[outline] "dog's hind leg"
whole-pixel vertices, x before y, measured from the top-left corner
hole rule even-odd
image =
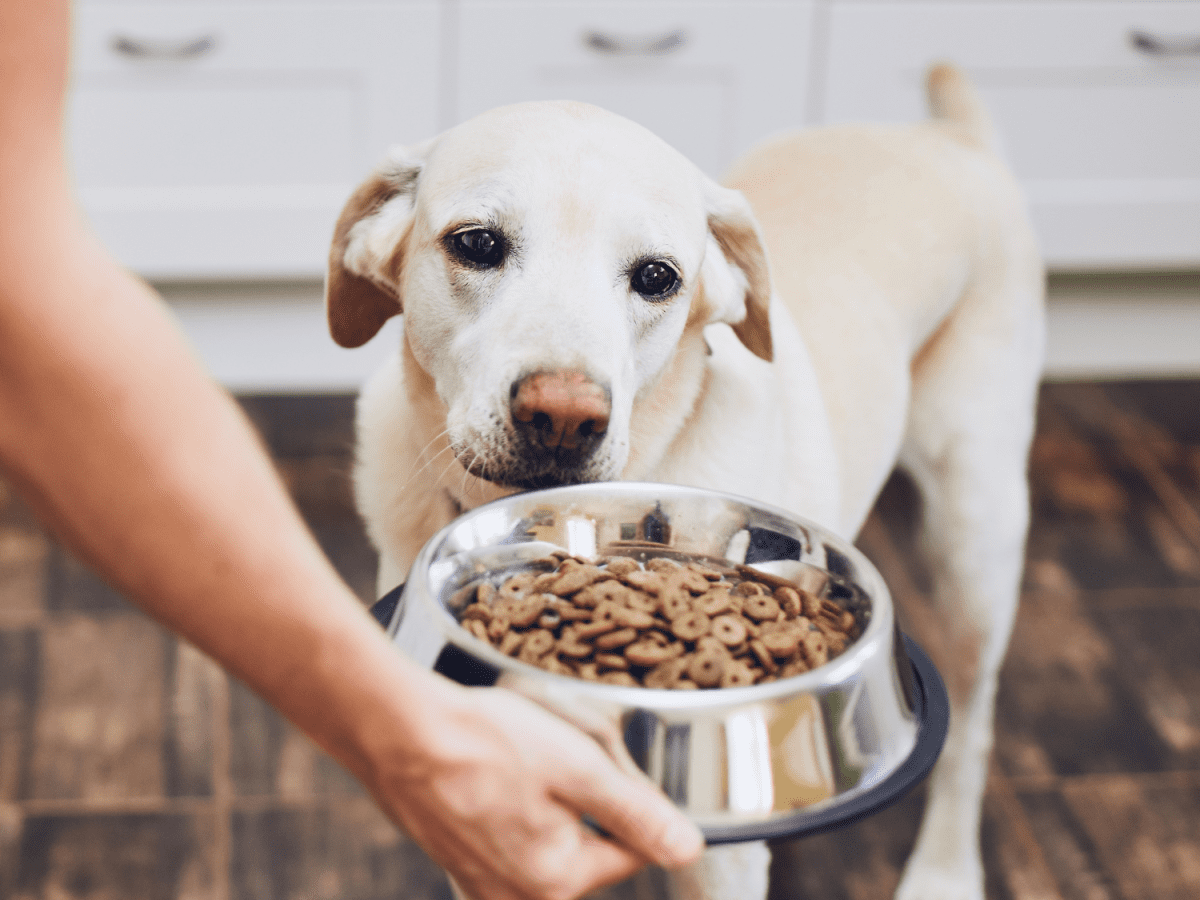
[[[998,297],[990,310],[986,299],[966,300],[916,363],[909,423],[900,463],[915,479],[923,501],[921,538],[933,584],[932,614],[922,617],[931,627],[916,630],[946,680],[951,700],[951,722],[945,747],[930,779],[926,811],[918,839],[897,894],[898,900],[984,900],[984,880],[979,841],[980,815],[993,739],[993,710],[998,677],[1016,613],[1028,522],[1027,454],[1032,435],[1042,343],[1040,280],[1025,279],[1025,290]]]

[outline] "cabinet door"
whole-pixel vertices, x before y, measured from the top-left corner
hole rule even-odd
[[[323,270],[333,223],[348,193],[393,142],[424,139],[437,128],[439,19],[437,0],[388,3],[81,3],[77,8],[72,96],[68,116],[69,149],[81,200],[99,235],[123,262],[147,276],[166,279],[318,276]]]
[[[813,6],[811,2],[519,2],[507,0],[464,0],[459,5],[459,52],[456,115],[462,120],[496,106],[524,100],[570,99],[590,102],[637,121],[668,141],[711,175],[720,175],[740,152],[764,135],[806,124]]]
[[[837,2],[831,6],[828,74],[819,117],[827,121],[868,120],[915,120],[926,115],[921,81],[927,65],[943,58],[960,64],[978,85],[1001,131],[1010,162],[1025,185],[1048,261],[1057,268],[1096,268],[1194,266],[1200,262],[1200,2],[1071,2],[1021,3]]]

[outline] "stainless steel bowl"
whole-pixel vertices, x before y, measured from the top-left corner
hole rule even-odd
[[[928,773],[944,741],[948,709],[943,684],[926,656],[897,630],[890,596],[878,572],[852,544],[817,525],[783,511],[726,494],[668,485],[621,482],[562,487],[513,496],[468,512],[435,535],[418,555],[405,585],[379,602],[374,610],[403,653],[467,685],[502,685],[536,700],[594,735],[622,765],[642,769],[699,824],[711,844],[814,833],[863,816],[894,800]],[[498,577],[558,549],[580,556],[641,553],[650,544],[656,555],[686,554],[750,566],[789,580],[852,611],[862,634],[830,663],[798,676],[746,687],[690,691],[615,686],[553,674],[509,657],[459,627],[454,608],[463,587],[486,573]]]

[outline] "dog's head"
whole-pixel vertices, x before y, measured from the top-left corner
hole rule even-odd
[[[620,117],[577,103],[522,104],[492,111],[415,148],[400,148],[351,196],[336,225],[326,287],[327,317],[335,341],[350,348],[364,344],[391,316],[404,312],[404,334],[414,360],[431,376],[446,410],[449,441],[460,463],[475,475],[502,486],[523,488],[619,478],[627,461],[632,411],[666,369],[686,333],[699,341],[704,325],[727,322],[751,352],[769,361],[772,353],[768,313],[771,289],[764,252],[752,214],[741,194],[721,187],[651,133]]]

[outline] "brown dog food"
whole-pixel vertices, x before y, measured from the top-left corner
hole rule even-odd
[[[560,554],[535,562],[542,571],[524,570],[495,583],[485,580],[463,589],[459,620],[472,635],[523,661],[555,673],[614,684],[655,688],[696,689],[739,687],[810,671],[842,652],[861,632],[854,615],[827,597],[817,597],[781,578],[743,566],[732,568],[697,560],[651,557],[643,563],[627,555],[586,561]]]

